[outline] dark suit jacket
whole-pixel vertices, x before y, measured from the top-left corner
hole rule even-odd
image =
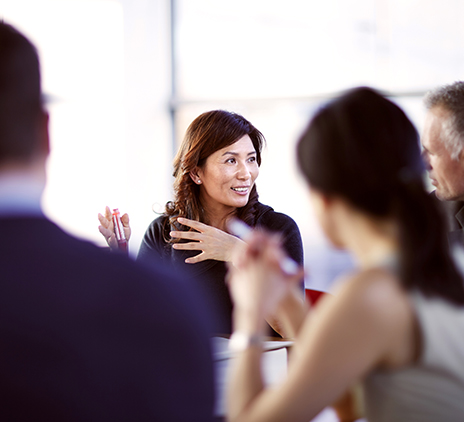
[[[150,271],[121,255],[106,252],[87,242],[75,239],[44,218],[0,218],[0,420],[63,421],[161,421],[211,421],[214,397],[211,352],[205,315],[200,310],[202,301],[187,284],[159,265]]]
[[[464,247],[464,202],[460,201],[440,201],[436,196],[434,190],[431,194],[438,204],[439,207],[442,211],[447,225],[448,235],[448,242],[450,246],[457,245]]]

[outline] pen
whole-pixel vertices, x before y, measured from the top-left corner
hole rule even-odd
[[[247,224],[240,220],[233,218],[228,223],[228,227],[232,234],[236,235],[236,236],[245,241],[251,234],[252,230]],[[289,275],[293,275],[297,274],[299,270],[299,266],[294,260],[287,256],[285,256],[280,260],[279,264],[280,268],[285,274]]]
[[[125,236],[124,229],[120,216],[120,212],[119,212],[118,208],[114,209],[113,208],[112,217],[114,228],[115,235],[118,243],[118,249],[124,252],[127,253],[127,241]]]

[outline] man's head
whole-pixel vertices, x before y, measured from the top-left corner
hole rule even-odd
[[[40,73],[38,56],[35,48],[29,40],[10,25],[0,22],[0,167],[13,163],[27,163],[39,156],[45,156],[48,150],[47,114],[42,110]]]
[[[422,139],[422,143],[424,150],[424,158],[428,166],[429,174],[432,183],[436,188],[436,196],[441,200],[464,200],[464,82],[460,81],[452,84],[437,88],[427,93],[424,102],[428,112],[426,117]]]

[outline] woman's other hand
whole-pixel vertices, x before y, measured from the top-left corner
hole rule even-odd
[[[281,263],[286,256],[283,250],[278,236],[254,230],[247,239],[247,243],[244,248],[236,252],[235,264],[229,268],[229,286],[236,310],[234,315],[235,329],[243,329],[246,333],[256,324],[265,319],[272,317],[283,300],[293,294],[295,287],[300,283],[305,271],[300,267],[296,273],[289,274],[282,269]]]
[[[114,231],[114,227],[112,219],[112,214],[110,208],[107,206],[105,210],[105,216],[100,213],[97,215],[101,225],[98,227],[100,232],[104,237],[108,245],[111,249],[118,250],[118,243]],[[131,234],[129,222],[129,217],[127,213],[121,216],[121,221],[124,227],[124,233],[128,242]]]
[[[192,242],[182,243],[174,243],[173,248],[177,250],[197,250],[202,252],[197,255],[185,260],[186,263],[194,264],[209,259],[227,262],[233,262],[234,250],[246,247],[245,243],[236,237],[216,228],[197,221],[184,218],[178,218],[177,221],[181,224],[190,227],[196,231],[174,231],[170,232],[171,238],[189,240]]]

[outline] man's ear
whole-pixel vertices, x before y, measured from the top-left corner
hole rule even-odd
[[[200,177],[201,172],[201,168],[200,170],[197,166],[194,170],[189,173],[190,176],[194,183],[195,183],[198,185],[202,184],[201,175]]]
[[[44,155],[48,156],[50,152],[50,147],[49,124],[49,114],[46,110],[42,110],[39,117],[39,129],[38,127],[39,132],[38,134],[39,138],[40,150]]]

